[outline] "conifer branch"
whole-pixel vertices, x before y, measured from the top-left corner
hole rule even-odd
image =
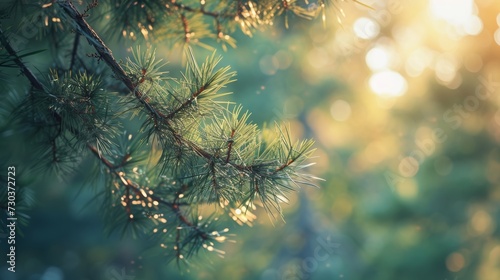
[[[161,117],[160,113],[151,106],[143,97],[143,93],[137,89],[137,86],[127,75],[123,69],[115,59],[110,49],[105,44],[90,25],[86,21],[83,16],[78,11],[71,1],[67,0],[68,1],[58,2],[58,3],[72,20],[76,24],[78,32],[85,36],[90,44],[94,47],[101,58],[111,69],[118,79],[122,81],[129,90],[134,93],[137,98],[154,117]]]
[[[117,76],[126,85],[128,89],[135,93],[135,95],[151,114],[155,119],[155,124],[158,120],[163,122],[171,132],[175,139],[194,150],[197,154],[206,159],[211,160],[220,157],[210,153],[194,143],[186,139],[174,130],[170,121],[177,113],[181,111],[194,101],[205,89],[207,85],[204,85],[192,93],[191,97],[183,103],[176,109],[167,115],[165,115],[148,103],[147,99],[143,98],[143,94],[114,58],[111,51],[99,37],[93,29],[85,20],[70,1],[67,1],[58,3],[75,23],[78,27],[78,29],[88,40],[90,44],[94,47],[101,57]],[[253,167],[237,164],[231,164],[239,170],[248,172]]]
[[[26,102],[18,108],[19,115],[36,129],[44,129],[42,158],[52,158],[55,168],[65,168],[69,157],[82,151],[95,157],[109,184],[104,194],[109,203],[103,203],[108,221],[115,226],[127,222],[124,231],[131,225],[134,236],[139,228],[143,233],[169,230],[169,234],[157,235],[172,244],[178,261],[204,247],[208,251],[214,251],[212,240],[222,242],[225,237],[207,227],[214,219],[202,224],[197,207],[201,205],[220,205],[236,221],[241,224],[252,220],[245,209],[255,210],[259,199],[266,211],[277,211],[281,215],[281,203],[287,201],[286,192],[317,178],[297,171],[308,166],[302,164],[312,153],[312,140],[293,144],[288,133],[284,133],[278,125],[275,133],[251,123],[248,112],[241,114],[241,108],[218,98],[230,93],[221,93],[222,89],[233,80],[235,73],[225,67],[215,70],[220,60],[213,55],[199,67],[193,54],[189,52],[186,70],[180,79],[170,79],[162,69],[163,64],[152,55],[134,55],[135,63],[128,57],[126,64],[117,61],[109,48],[86,19],[98,2],[94,0],[80,13],[70,0],[52,1],[61,9],[53,9],[59,21],[60,14],[75,30],[73,47],[65,57],[70,60],[70,64],[51,72],[51,81],[42,84],[21,59],[0,29],[0,41],[31,85],[30,104]],[[236,1],[223,6],[216,3],[205,6],[218,12],[205,10],[204,0],[200,6],[187,6],[175,0],[147,1],[127,1],[119,11],[127,23],[137,25],[144,38],[163,23],[176,24],[176,29],[167,26],[167,31],[184,38],[185,43],[194,43],[205,35],[209,26],[217,32],[217,38],[230,44],[232,39],[222,31],[227,25],[234,30],[236,23],[245,32],[265,24],[271,24],[274,17],[285,11],[297,13],[296,1]],[[112,71],[115,79],[126,86],[124,97],[101,93],[112,84],[101,76],[73,70],[86,66],[78,54],[82,47],[80,37],[85,37],[96,52],[89,57],[104,61]],[[122,120],[129,113],[143,123],[136,142],[124,142],[117,143],[114,139],[120,126],[109,121]],[[111,31],[127,36],[128,26],[122,29],[113,27]],[[111,105],[108,98],[119,99],[121,107]],[[137,12],[129,23],[129,11]],[[21,115],[29,109],[32,117]],[[122,2],[118,0],[110,6],[120,6]],[[212,18],[214,22],[210,25],[203,21]],[[149,24],[144,24],[143,16],[147,16]],[[162,168],[148,166],[162,163]],[[60,35],[51,31],[50,36]],[[75,78],[71,72],[78,72]]]
[[[135,87],[130,78],[126,74],[122,67],[118,64],[113,55],[112,52],[104,43],[94,30],[86,21],[83,14],[80,14],[76,8],[71,1],[67,0],[65,1],[57,2],[63,9],[66,14],[70,17],[77,27],[77,32],[86,37],[90,44],[95,48],[97,52],[110,68],[119,80],[123,81],[127,88],[133,92],[135,91]]]
[[[155,119],[154,118],[155,123],[159,121],[165,124],[168,129],[173,134],[174,138],[190,148],[202,157],[208,160],[212,160],[218,157],[205,150],[191,141],[187,140],[174,130],[169,120],[173,118],[177,113],[181,111],[193,102],[205,89],[207,85],[204,85],[192,93],[191,97],[183,103],[176,109],[167,115],[165,115],[148,102],[146,98],[143,98],[143,94],[137,87],[137,86],[118,63],[113,56],[111,51],[105,44],[77,10],[75,6],[69,1],[59,2],[59,3],[68,16],[74,21],[82,35],[86,37],[91,45],[93,46],[104,61],[113,71],[119,80],[120,80],[126,85],[128,89],[135,93],[136,98],[142,103]],[[250,168],[238,164],[234,164],[235,167],[241,170],[247,170]]]
[[[38,90],[43,90],[43,86],[38,80],[34,74],[31,71],[22,61],[22,59],[18,56],[16,51],[13,49],[5,35],[5,34],[1,28],[0,29],[0,41],[10,56],[12,56],[15,63],[17,64],[21,71],[24,75],[30,82],[33,87],[34,88]]]
[[[91,145],[88,145],[89,150],[107,167],[109,171],[119,178],[121,183],[123,184],[127,191],[130,189],[132,189],[136,195],[144,196],[142,192],[140,187],[135,183],[129,179],[125,178],[124,174],[117,171],[118,166],[113,165],[110,161],[101,154],[96,148]],[[184,225],[197,231],[203,239],[208,239],[208,234],[192,223],[183,215],[180,208],[180,204],[175,201],[172,203],[167,201],[153,194],[148,196],[153,200],[170,208]],[[126,196],[128,199],[128,194]]]
[[[131,78],[127,75],[121,66],[114,57],[111,51],[97,34],[91,26],[87,23],[82,14],[81,15],[71,1],[67,0],[65,1],[59,2],[59,4],[74,23],[76,24],[78,32],[85,36],[90,44],[95,48],[100,57],[111,69],[117,78],[122,81],[129,90],[134,93],[137,98],[154,117],[163,118],[163,114],[152,107],[143,96],[144,96],[142,92],[138,90],[137,84],[133,82]]]
[[[127,192],[131,189],[138,195],[144,196],[143,195],[139,186],[129,179],[125,178],[123,173],[118,172],[116,169],[121,168],[122,163],[116,166],[99,152],[94,146],[87,144],[87,148],[99,159],[101,163],[105,165],[111,173],[120,178],[120,182],[125,186]],[[22,71],[23,75],[28,79],[33,87],[40,90],[44,90],[42,83],[33,75],[31,71],[22,61],[6,39],[2,30],[0,28],[0,41],[12,57],[15,57],[15,62]],[[182,213],[180,208],[180,204],[176,202],[172,203],[165,200],[153,194],[154,195],[150,195],[151,199],[170,208],[184,225],[196,231],[205,241],[209,238],[207,233],[203,231],[188,220]],[[55,139],[51,139],[52,151],[52,155],[56,161],[57,159],[57,148]],[[56,118],[59,122],[63,120],[60,115],[55,112],[53,113],[56,114]],[[128,214],[131,209],[127,209]],[[72,133],[77,133],[79,132],[72,131]],[[125,157],[122,161],[126,161]],[[128,200],[128,195],[125,196]]]

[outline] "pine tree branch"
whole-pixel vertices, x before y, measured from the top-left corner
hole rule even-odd
[[[121,183],[123,184],[126,189],[127,193],[126,198],[128,199],[129,195],[128,193],[131,188],[137,196],[144,196],[144,194],[139,186],[135,183],[129,179],[126,179],[124,174],[115,170],[119,167],[113,165],[110,161],[101,154],[96,148],[89,144],[87,146],[92,153],[107,167],[109,171],[119,178]],[[205,240],[209,239],[209,235],[191,222],[183,214],[180,208],[180,204],[176,200],[172,203],[165,200],[153,194],[148,195],[152,200],[164,205],[170,208],[176,215],[179,220],[186,226],[194,230]],[[129,214],[130,210],[128,207],[127,211]],[[129,204],[127,202],[127,207]]]
[[[144,196],[144,195],[139,186],[135,183],[129,179],[125,178],[124,174],[115,170],[119,167],[113,165],[110,161],[101,154],[96,148],[89,144],[87,146],[92,153],[107,167],[109,171],[119,178],[121,182],[125,187],[127,191],[130,189],[137,195]],[[203,231],[198,227],[188,220],[186,216],[183,215],[180,208],[180,204],[175,201],[172,203],[165,200],[153,194],[148,196],[153,200],[170,208],[176,215],[183,224],[199,233],[201,237],[205,240],[209,238],[207,233]],[[126,197],[128,198],[128,194]]]
[[[138,85],[132,81],[132,80],[126,73],[116,60],[111,51],[97,34],[91,26],[87,23],[82,14],[80,14],[74,5],[69,0],[58,3],[77,26],[80,33],[87,38],[88,42],[95,48],[100,57],[111,69],[117,78],[122,81],[129,90],[134,93],[137,98],[155,118],[166,118],[163,114],[154,108],[144,97],[143,93],[138,89]]]
[[[242,8],[238,8],[238,13],[230,14],[232,13],[225,13],[210,11],[205,10],[205,5],[202,3],[200,8],[194,8],[181,3],[175,0],[170,0],[170,4],[171,4],[178,9],[183,11],[201,15],[213,18],[215,22],[216,34],[219,39],[223,38],[224,34],[222,31],[221,19],[237,19]],[[187,21],[185,18],[184,14],[182,14],[182,21],[185,29]],[[189,42],[189,37],[185,37],[186,44]],[[238,1],[238,7],[242,4]],[[185,36],[189,35],[185,31]]]
[[[86,37],[89,42],[96,50],[100,56],[106,63],[111,69],[118,79],[122,81],[126,85],[128,89],[135,93],[135,87],[133,84],[132,80],[128,77],[123,69],[117,62],[113,56],[111,51],[104,43],[96,33],[93,29],[84,19],[84,15],[79,13],[74,5],[69,0],[67,1],[57,2],[63,9],[68,16],[72,19],[78,28],[78,32],[82,35]]]
[[[250,165],[243,163],[239,164],[231,161],[231,153],[233,144],[228,140],[228,154],[211,153],[196,143],[186,138],[175,128],[174,119],[177,115],[195,101],[197,97],[209,87],[211,83],[207,82],[192,90],[191,96],[168,114],[164,114],[152,104],[148,97],[145,96],[139,88],[140,84],[146,80],[144,78],[145,74],[143,69],[142,74],[143,78],[135,82],[126,73],[113,56],[110,50],[99,37],[92,27],[91,27],[77,10],[70,1],[58,2],[65,12],[74,23],[81,34],[87,38],[89,42],[96,50],[103,60],[113,71],[118,79],[122,81],[125,85],[145,108],[151,116],[156,127],[160,126],[167,130],[178,144],[186,146],[196,155],[206,160],[209,165],[214,164],[228,165],[251,178],[253,177],[265,181],[269,180],[276,183],[280,186],[286,187],[277,181],[286,180],[294,182],[290,175],[278,176],[276,174],[285,170],[298,160],[300,156],[291,156],[292,150],[288,150],[289,154],[285,162],[271,170],[268,169],[276,163],[275,159],[271,159],[265,162],[257,161]],[[281,213],[278,204],[280,200],[277,195],[281,195],[282,191],[278,187],[274,190],[268,189],[261,186],[257,179],[253,185],[255,189],[253,193],[258,193],[264,203],[268,201]],[[208,235],[191,223],[181,212],[178,205],[174,203],[170,207],[177,215],[180,221],[190,228],[195,230],[204,239],[208,238]],[[269,210],[269,206],[265,205],[266,209]]]
[[[108,170],[118,177],[122,183],[126,188],[133,188],[134,192],[143,196],[139,188],[134,182],[129,179],[125,178],[125,176],[116,170],[120,167],[114,165],[105,157],[92,145],[88,144],[87,146],[90,151],[108,168]],[[149,195],[153,200],[170,207],[173,211],[176,204],[166,201],[159,197],[155,195]]]
[[[86,37],[91,45],[93,46],[104,61],[112,70],[114,72],[118,79],[122,81],[128,89],[135,93],[136,98],[141,102],[155,119],[155,122],[160,121],[166,125],[169,130],[174,135],[175,139],[186,145],[195,151],[195,153],[208,160],[212,160],[219,157],[206,151],[201,147],[183,137],[177,132],[174,130],[170,121],[175,115],[193,102],[205,89],[206,85],[201,87],[192,93],[191,97],[183,103],[176,109],[167,115],[165,115],[159,111],[144,98],[143,99],[143,94],[137,87],[137,86],[118,63],[113,56],[111,51],[100,38],[91,26],[86,21],[73,4],[69,1],[59,2],[59,4],[70,18],[74,21],[82,35]],[[248,167],[236,164],[232,165],[241,170],[248,170]]]
[[[35,88],[43,91],[44,89],[42,84],[31,71],[22,61],[18,56],[16,51],[11,46],[5,36],[1,28],[0,29],[0,41],[10,55],[14,57],[14,60],[18,66],[22,71],[23,75],[29,80],[31,85]],[[115,166],[97,150],[94,146],[87,144],[87,147],[100,161],[104,165],[119,178],[122,183],[126,188],[127,192],[131,188],[137,195],[143,195],[140,188],[130,180],[126,178],[116,170],[119,166]],[[176,202],[174,203],[169,202],[155,195],[150,195],[151,199],[170,208],[176,215],[182,223],[198,232],[203,239],[205,240],[209,238],[207,233],[203,231],[188,220],[182,213],[180,208],[180,204]],[[57,121],[62,121],[61,116],[56,113],[55,112]],[[55,150],[55,142],[53,142],[53,149],[54,157],[56,157]]]

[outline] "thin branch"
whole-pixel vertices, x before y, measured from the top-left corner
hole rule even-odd
[[[132,219],[131,214],[131,210],[129,200],[130,202],[130,189],[127,185],[126,188],[126,192],[124,202],[125,202],[125,206],[127,214],[127,218],[130,220]]]
[[[228,141],[228,149],[225,164],[229,163],[230,158],[233,144],[234,143],[234,139],[233,138],[235,133],[235,129],[232,129],[231,133],[230,138]]]
[[[70,1],[66,1],[62,2],[58,2],[65,12],[73,21],[76,25],[78,32],[85,36],[90,44],[95,48],[100,57],[111,69],[117,78],[122,81],[125,85],[137,98],[155,118],[162,118],[163,114],[154,109],[143,97],[143,93],[138,89],[136,84],[132,80],[126,73],[113,56],[112,52],[105,44],[90,25],[86,21],[83,16]]]
[[[123,173],[117,171],[117,166],[115,166],[106,158],[102,156],[96,148],[89,144],[87,146],[92,153],[116,176],[120,179],[121,183],[127,188],[127,192],[130,188],[137,194],[143,195],[139,188],[135,183],[130,180],[125,178]],[[208,234],[200,229],[192,223],[183,215],[177,202],[172,203],[164,200],[156,195],[148,195],[154,200],[161,204],[168,206],[176,215],[182,223],[198,232],[203,239],[208,239]]]
[[[14,61],[18,66],[23,74],[30,82],[33,87],[38,90],[43,90],[43,85],[38,80],[34,74],[32,73],[30,69],[28,69],[17,54],[17,52],[13,49],[5,35],[2,29],[0,27],[0,41],[9,54],[11,56],[12,56]]]
[[[193,102],[205,89],[205,85],[201,87],[192,94],[191,97],[182,104],[175,110],[166,115],[165,115],[157,110],[143,97],[143,93],[138,89],[136,84],[132,80],[125,72],[113,56],[111,51],[100,38],[90,25],[85,20],[70,1],[63,2],[59,2],[59,4],[70,18],[72,19],[78,28],[79,32],[88,39],[89,43],[93,46],[104,61],[112,70],[115,74],[117,78],[123,82],[129,90],[133,92],[138,100],[142,103],[155,119],[155,123],[158,119],[162,121],[173,134],[175,138],[185,145],[191,148],[199,155],[206,159],[210,160],[218,157],[206,151],[201,147],[183,137],[173,129],[172,125],[169,120],[173,118],[176,114]],[[236,164],[232,164],[237,168],[241,170],[248,170],[248,167]]]
[[[104,43],[99,37],[96,33],[88,24],[84,19],[82,14],[79,13],[74,6],[70,1],[57,2],[63,9],[68,16],[73,20],[76,25],[78,30],[82,35],[86,37],[90,44],[94,47],[101,57],[108,65],[119,80],[122,80],[125,84],[131,91],[135,91],[135,87],[130,78],[126,74],[122,67],[115,60],[111,51]]]
[[[185,41],[185,43],[189,43],[190,39],[190,33],[188,21],[184,14],[181,14],[181,19],[183,26]]]
[[[203,85],[193,93],[192,93],[191,97],[184,102],[176,109],[165,116],[166,119],[171,119],[178,113],[182,110],[184,109],[192,103],[206,88],[206,85]]]
[[[224,34],[222,31],[222,27],[219,19],[217,18],[215,19],[216,23],[216,28],[217,36],[219,39],[223,38]]]
[[[297,158],[292,158],[288,160],[288,161],[277,168],[275,170],[273,173],[275,173],[281,171],[292,164],[292,163],[296,161]]]
[[[148,100],[139,89],[137,84],[129,77],[113,56],[111,51],[104,43],[93,29],[85,20],[70,1],[58,2],[65,12],[75,23],[79,32],[86,37],[89,42],[96,50],[103,60],[112,70],[118,79],[122,81],[129,90],[133,93],[140,103],[144,105],[156,124],[160,122],[165,125],[166,129],[171,132],[174,138],[177,142],[190,148],[194,153],[210,162],[216,163],[214,160],[219,159],[225,164],[229,164],[241,172],[246,173],[252,173],[254,166],[247,166],[244,164],[238,164],[230,161],[230,154],[233,146],[229,142],[228,150],[228,154],[223,160],[219,154],[213,154],[207,151],[203,148],[190,140],[185,138],[175,130],[171,121],[174,117],[177,114],[195,101],[198,96],[206,89],[206,84],[202,86],[192,93],[191,97],[184,102],[177,108],[166,115],[155,108]],[[167,204],[173,210],[184,224],[198,231],[203,239],[208,238],[203,231],[200,230],[191,223],[181,213],[178,204]],[[285,169],[295,162],[296,158],[288,161],[275,169],[270,175],[272,175]],[[258,184],[256,188],[258,191]]]
[[[26,66],[18,56],[16,52],[12,48],[10,45],[1,29],[0,30],[0,41],[6,49],[10,55],[14,57],[14,60],[18,66],[21,70],[23,74],[30,82],[33,87],[40,90],[44,90],[43,86],[39,80],[33,74],[30,69],[26,67]],[[88,144],[87,147],[105,166],[119,178],[122,183],[127,189],[132,188],[137,194],[141,193],[139,187],[129,180],[124,178],[124,176],[117,171],[117,167],[106,158],[92,145]],[[208,239],[208,235],[197,227],[192,224],[181,212],[178,203],[171,203],[160,198],[160,197],[153,195],[149,196],[157,202],[167,206],[173,210],[175,214],[179,217],[179,220],[187,226],[197,231],[203,239]],[[61,117],[57,114],[56,118],[61,122]]]

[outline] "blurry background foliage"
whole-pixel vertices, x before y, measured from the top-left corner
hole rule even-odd
[[[230,65],[238,72],[238,81],[232,84],[233,100],[244,104],[253,113],[251,117],[257,124],[275,118],[289,121],[296,136],[317,138],[317,163],[313,173],[326,179],[319,189],[304,189],[292,197],[286,210],[287,224],[272,225],[265,217],[258,218],[251,229],[235,228],[239,242],[225,244],[226,259],[212,259],[211,264],[180,275],[176,268],[143,256],[140,242],[103,237],[101,221],[95,207],[83,207],[93,196],[85,188],[76,196],[86,178],[78,174],[62,182],[49,178],[38,179],[34,186],[37,201],[24,237],[18,245],[20,279],[180,279],[478,279],[491,280],[500,279],[500,119],[500,2],[493,0],[364,0],[372,9],[350,2],[339,2],[337,8],[326,10],[326,22],[289,19],[287,30],[283,20],[249,38],[240,32],[233,33],[239,47],[226,49],[222,63]],[[156,50],[168,58],[173,69],[179,64],[178,53],[167,45]],[[118,57],[126,53],[130,40],[108,42]],[[2,154],[17,142],[10,141],[2,147]],[[33,65],[47,65],[48,61],[29,61]],[[317,3],[309,1],[310,10],[317,9]],[[9,280],[2,266],[0,278]],[[19,178],[29,178],[28,174],[20,173]],[[195,51],[201,56],[205,54],[201,48]],[[29,44],[28,50],[40,48]]]

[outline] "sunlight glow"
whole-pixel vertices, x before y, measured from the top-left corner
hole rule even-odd
[[[367,52],[365,59],[368,66],[371,70],[381,70],[386,69],[389,67],[391,56],[390,58],[390,54],[386,48],[380,47],[375,47],[373,48]]]
[[[363,17],[361,17],[355,21],[353,26],[354,32],[356,36],[362,39],[366,39],[367,40],[375,38],[379,33],[380,32],[380,28],[379,24],[375,21],[369,18]]]
[[[500,45],[500,28],[496,30],[494,34],[494,39],[496,43],[496,44]]]
[[[455,27],[458,34],[463,35],[478,35],[483,29],[483,24],[480,18],[476,15],[477,13],[473,0],[430,0],[430,8],[431,12],[436,19],[443,20]]]
[[[440,80],[446,83],[453,81],[458,71],[460,66],[459,63],[453,54],[448,53],[444,53],[437,57],[436,62],[434,68],[435,66],[436,77]]]
[[[385,97],[394,97],[401,96],[406,93],[408,87],[406,79],[402,75],[397,72],[390,70],[386,70],[379,72],[375,73],[370,77],[369,84],[373,92],[380,96]]]
[[[411,53],[408,57],[405,65],[405,69],[408,75],[412,77],[416,77],[422,74],[423,71],[432,64],[435,55],[433,51],[425,47],[420,47],[422,48],[417,49]]]
[[[478,35],[483,29],[483,24],[481,20],[478,16],[474,15],[471,15],[467,20],[464,25],[464,30],[466,34],[471,35]]]
[[[463,25],[472,14],[473,12],[473,0],[430,0],[430,9],[432,14],[438,19],[442,19],[453,25]]]

